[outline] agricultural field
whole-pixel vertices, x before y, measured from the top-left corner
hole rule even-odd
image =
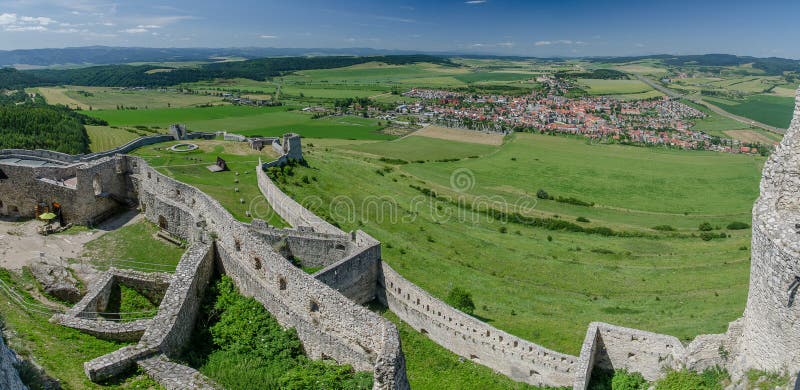
[[[309,138],[333,138],[387,140],[396,138],[391,135],[383,134],[377,120],[348,116],[337,116],[315,119],[310,114],[299,111],[291,111],[286,107],[277,107],[261,108],[242,106],[217,106],[201,108],[131,110],[113,110],[85,112],[95,117],[106,120],[112,126],[142,126],[167,128],[172,123],[185,123],[190,131],[227,131],[249,136],[255,135],[270,136],[278,136],[288,132],[294,132]]]
[[[210,104],[222,104],[222,98],[213,96],[186,94],[175,91],[150,89],[144,90],[131,90],[118,88],[77,86],[67,86],[63,87],[40,87],[32,90],[41,94],[49,104],[63,104],[75,109],[110,110],[115,109],[119,106],[138,109],[178,107],[189,107]]]
[[[577,81],[579,85],[585,88],[590,95],[625,95],[645,93],[653,91],[653,88],[646,84],[638,80],[614,80],[592,79],[578,79]]]
[[[270,161],[278,157],[271,147],[266,147],[261,151],[252,150],[247,142],[235,142],[216,140],[191,140],[200,148],[190,152],[174,152],[166,149],[179,142],[162,143],[140,148],[132,153],[145,159],[149,165],[166,175],[188,184],[195,186],[218,201],[236,218],[249,223],[253,217],[265,220],[273,226],[286,227],[286,223],[274,212],[265,200],[258,187],[255,169],[260,158],[264,161]],[[223,158],[227,164],[229,171],[212,173],[205,167],[215,164],[217,156]],[[252,217],[246,215],[247,210],[251,212]]]
[[[307,184],[291,182],[281,187],[298,201],[314,194],[324,201],[314,209],[322,216],[340,224],[345,230],[363,229],[383,242],[383,259],[405,276],[441,299],[456,285],[471,291],[479,318],[516,335],[566,353],[577,354],[589,321],[601,321],[674,335],[687,341],[698,334],[724,332],[728,322],[741,316],[747,294],[750,230],[727,229],[731,222],[749,223],[751,206],[757,195],[763,157],[593,144],[565,137],[519,134],[497,150],[479,157],[446,162],[404,163],[390,159],[413,152],[432,162],[450,156],[439,143],[415,141],[415,136],[392,142],[336,141],[314,140],[314,147],[307,146],[309,168],[296,167],[295,175],[312,175],[319,180]],[[334,206],[345,196],[355,208],[346,214]],[[701,238],[698,226],[706,221],[713,227],[707,241]],[[509,212],[549,221],[544,225],[509,216]],[[554,199],[538,199],[537,190],[546,190]],[[571,226],[568,231],[553,226]],[[612,234],[597,233],[611,228]]]
[[[107,126],[85,126],[90,140],[90,148],[92,152],[105,151],[124,144],[140,136],[139,134],[119,128],[114,128]]]
[[[780,128],[788,128],[792,117],[795,102],[793,98],[765,95],[753,95],[740,100],[733,100],[708,97],[704,97],[705,100],[733,114],[745,117],[772,126]]]

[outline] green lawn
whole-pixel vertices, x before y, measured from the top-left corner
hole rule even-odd
[[[706,97],[704,99],[730,113],[752,119],[763,123],[769,125],[781,128],[788,128],[792,118],[795,102],[794,98],[768,95],[754,95],[739,101],[728,100]]]
[[[123,227],[107,233],[85,245],[83,255],[91,258],[99,264],[110,265],[121,268],[139,269],[145,271],[151,271],[170,272],[174,270],[185,250],[178,246],[152,237],[159,228],[148,221],[140,221]]]
[[[278,136],[288,132],[294,132],[310,138],[372,139],[377,140],[393,139],[393,136],[380,133],[377,120],[346,116],[315,119],[309,114],[298,111],[290,111],[285,107],[260,108],[241,106],[217,106],[205,108],[159,109],[143,110],[113,110],[85,112],[89,115],[103,119],[113,126],[133,126],[137,125],[167,127],[174,123],[183,123],[192,131],[228,131],[246,135]]]
[[[407,161],[428,161],[446,159],[457,159],[481,156],[496,151],[499,147],[487,145],[450,141],[418,136],[410,136],[405,138],[387,142],[366,143],[352,146],[350,149],[392,159],[399,159]]]
[[[191,141],[201,147],[196,151],[180,153],[167,150],[174,142],[162,143],[138,149],[131,154],[143,157],[151,166],[168,176],[197,187],[220,202],[234,217],[245,222],[250,222],[253,218],[246,215],[246,211],[250,211],[252,216],[266,221],[274,226],[283,227],[288,226],[270,207],[259,190],[255,170],[260,156],[263,161],[271,161],[276,157],[271,148],[265,148],[259,152],[250,149],[247,143],[222,141],[196,141]],[[215,173],[210,172],[206,167],[215,163],[218,156],[225,160],[229,170]]]
[[[320,215],[340,223],[344,230],[363,229],[383,242],[383,259],[406,277],[441,299],[454,286],[464,287],[474,295],[477,315],[504,330],[562,352],[577,354],[589,321],[603,321],[690,339],[699,334],[724,332],[728,322],[740,316],[747,296],[750,230],[727,231],[723,228],[732,221],[749,222],[751,205],[756,197],[763,158],[725,154],[599,145],[562,137],[518,135],[516,139],[485,157],[454,162],[393,165],[352,153],[353,146],[318,144],[308,156],[309,168],[295,168],[295,175],[314,175],[319,181],[283,184],[283,189],[296,199],[319,195],[315,208]],[[509,212],[526,202],[534,208],[523,213],[590,227],[606,227],[640,236],[618,237],[544,229],[477,212],[447,199],[481,203]],[[534,198],[538,188],[543,188],[555,196],[572,197],[598,203],[593,208]],[[732,237],[703,241],[698,236],[698,224],[707,221]],[[666,234],[650,228],[669,223],[678,231]],[[423,195],[424,188],[447,198],[432,199]],[[456,170],[472,181],[450,180]],[[591,222],[576,222],[579,216]]]

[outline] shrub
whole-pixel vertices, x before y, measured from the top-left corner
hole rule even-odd
[[[613,390],[644,390],[648,389],[649,385],[648,383],[640,373],[636,372],[629,372],[624,369],[615,372],[611,381],[611,386]]]
[[[506,226],[502,226],[499,228],[499,232],[504,234],[507,233],[507,229],[508,230]]]
[[[700,234],[700,238],[704,241],[709,241],[713,239],[719,237],[715,234],[710,232],[705,231]]]
[[[591,221],[590,220],[584,217],[581,216],[576,218],[576,221],[581,222],[587,223]]]
[[[550,199],[550,197],[548,193],[543,189],[539,189],[536,193],[536,197],[540,199]]]
[[[706,232],[709,231],[713,230],[713,226],[709,223],[708,222],[704,222],[699,225],[698,230]]]
[[[462,288],[458,287],[455,287],[450,290],[445,300],[448,304],[461,311],[470,315],[474,314],[475,305],[472,299],[472,294]]]
[[[552,242],[553,241],[553,237],[549,235],[547,237],[548,242]]]
[[[737,222],[732,222],[731,223],[727,225],[727,229],[730,230],[740,230],[747,229],[751,226],[749,224],[742,222]]]
[[[729,375],[726,371],[719,369],[708,369],[700,373],[686,370],[680,371],[671,371],[662,379],[655,383],[656,390],[682,390],[686,389],[701,390],[722,390],[723,386],[722,382],[728,379]]]
[[[662,231],[675,231],[676,229],[670,225],[657,225],[652,228],[653,230]]]

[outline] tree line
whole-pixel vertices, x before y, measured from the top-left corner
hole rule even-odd
[[[168,71],[154,72],[149,71],[168,67],[149,65],[134,66],[130,65],[109,65],[70,69],[46,69],[21,71],[9,68],[0,69],[0,89],[16,89],[26,87],[70,84],[75,85],[121,87],[132,87],[136,86],[149,87],[170,86],[179,84],[219,78],[242,78],[260,80],[281,75],[289,72],[305,70],[338,68],[371,62],[381,62],[393,65],[401,65],[422,62],[429,62],[449,66],[457,66],[448,59],[429,55],[388,55],[358,57],[344,56],[267,58],[235,62],[225,62],[205,64],[197,68],[172,68]]]

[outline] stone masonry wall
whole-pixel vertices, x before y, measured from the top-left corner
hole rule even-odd
[[[800,284],[800,236],[798,226],[800,222],[800,95],[796,100],[793,120],[782,141],[766,163],[763,171],[759,197],[753,209],[750,280],[750,285],[743,323],[741,341],[737,348],[734,367],[740,371],[752,368],[774,371],[786,370],[795,374],[800,368],[800,299],[797,295]]]
[[[217,201],[193,187],[176,181],[161,174],[151,168],[141,159],[128,156],[133,173],[141,204],[147,218],[157,223],[162,216],[167,230],[191,242],[214,242],[219,265],[226,274],[232,277],[241,292],[260,301],[283,326],[295,328],[310,357],[329,357],[343,364],[351,364],[355,369],[375,371],[375,389],[407,388],[402,351],[399,346],[399,340],[386,340],[396,334],[394,326],[383,318],[356,304],[291,264],[277,253],[267,240],[262,239],[252,226],[235,220]]]
[[[338,262],[328,266],[314,274],[315,278],[357,303],[362,304],[372,301],[376,296],[378,286],[377,281],[380,272],[381,254],[380,242],[361,231],[356,231],[356,235],[361,240],[368,241],[367,245],[359,246],[357,252]]]
[[[382,274],[381,287],[385,290],[384,303],[405,322],[437,343],[459,355],[486,366],[515,380],[535,385],[556,386],[572,386],[575,374],[574,370],[577,357],[550,350],[495,328],[455,309],[432,296],[427,292],[405,279],[385,263],[382,263]]]
[[[260,160],[256,170],[260,190],[274,210],[288,223],[294,227],[306,226],[315,229],[313,231],[331,234],[345,234],[342,231],[321,218],[312,213],[282,191],[272,182],[263,170]]]

